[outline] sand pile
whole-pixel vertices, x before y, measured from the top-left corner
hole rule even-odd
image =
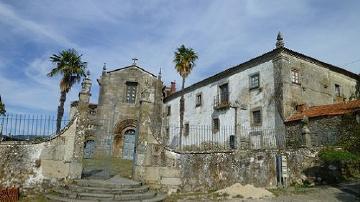
[[[264,188],[258,188],[248,184],[244,186],[239,183],[236,183],[231,186],[217,191],[215,192],[219,194],[220,195],[229,195],[229,197],[253,198],[255,199],[267,197],[273,197],[274,195],[270,192],[268,191]]]

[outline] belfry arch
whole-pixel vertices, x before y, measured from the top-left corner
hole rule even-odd
[[[130,160],[132,159],[135,141],[135,134],[137,122],[137,120],[133,119],[128,119],[120,121],[114,126],[113,134],[112,153],[113,157],[129,159]]]

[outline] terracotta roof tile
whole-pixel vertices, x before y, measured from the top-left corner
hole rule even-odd
[[[303,119],[304,116],[310,117],[331,116],[340,115],[355,111],[355,110],[360,109],[360,99],[357,100],[349,101],[348,102],[344,102],[333,104],[316,106],[310,107],[306,109],[301,112],[297,112],[288,118],[285,122],[289,122]]]

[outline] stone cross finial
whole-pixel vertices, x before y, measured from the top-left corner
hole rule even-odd
[[[281,32],[278,32],[276,46],[276,48],[279,48],[284,47],[285,43],[284,44],[283,38]]]
[[[162,75],[161,69],[161,67],[158,75],[158,79],[161,80],[161,75],[162,77],[161,73]]]
[[[106,71],[106,63],[104,63],[103,67],[103,71]]]
[[[136,61],[139,59],[136,58],[132,58],[133,62],[133,65],[136,65]]]

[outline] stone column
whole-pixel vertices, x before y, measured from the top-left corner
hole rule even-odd
[[[73,179],[76,178],[81,178],[82,168],[83,152],[85,137],[85,135],[89,127],[89,121],[88,112],[89,104],[91,93],[91,87],[92,83],[90,77],[89,78],[90,74],[91,73],[87,72],[87,76],[84,79],[82,83],[82,89],[79,94],[78,116],[77,125],[76,131],[74,139],[74,147],[72,160],[70,164],[70,170],[69,177]]]
[[[310,133],[311,133],[309,128],[308,127],[309,120],[308,117],[305,116],[302,121],[303,125],[302,130],[303,141],[304,140],[303,146],[307,147],[311,147],[312,146],[311,137]]]
[[[154,136],[159,135],[157,131],[160,131],[161,116],[162,102],[161,98],[162,94],[162,84],[160,80],[154,80],[152,85],[152,89],[149,88],[146,93],[143,93],[141,97],[141,107],[138,118],[138,122],[136,143],[135,160],[134,164],[133,179],[141,181],[145,181],[148,175],[147,170],[152,167],[159,162],[154,163],[154,152],[156,153],[153,148],[160,143],[155,140]]]

